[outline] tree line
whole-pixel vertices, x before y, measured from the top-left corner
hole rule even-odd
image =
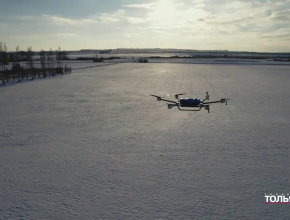
[[[20,81],[31,78],[32,79],[39,77],[54,76],[57,74],[64,74],[71,73],[71,67],[67,66],[64,62],[68,60],[66,51],[61,51],[60,46],[56,52],[51,49],[48,51],[41,50],[39,53],[33,51],[32,47],[28,47],[26,51],[20,51],[19,46],[17,46],[15,52],[8,52],[7,49],[6,43],[0,42],[0,79],[3,85],[4,84],[10,81]],[[40,61],[40,67],[37,67],[35,63],[36,61]],[[8,70],[7,65],[12,64],[12,68]],[[26,62],[26,67],[22,67],[21,63]],[[38,54],[39,58],[35,59]]]

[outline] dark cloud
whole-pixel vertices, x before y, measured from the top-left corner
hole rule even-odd
[[[290,21],[290,11],[289,9],[287,10],[277,11],[273,13],[271,17],[272,17],[273,20],[280,21]]]
[[[219,25],[229,25],[245,23],[250,21],[254,21],[252,20],[256,18],[253,16],[246,16],[248,17],[238,18],[240,19],[235,19],[223,21],[219,21],[212,19],[201,19],[204,21],[208,24]]]
[[[260,36],[260,38],[265,39],[279,39],[283,40],[286,39],[290,39],[290,32],[288,35],[287,33],[285,34],[272,35],[268,35]]]
[[[272,10],[265,10],[265,16],[271,16],[273,12]]]

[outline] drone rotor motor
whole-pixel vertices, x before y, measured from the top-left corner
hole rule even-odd
[[[221,99],[221,103],[225,103],[227,106],[227,100],[230,100],[228,99]]]

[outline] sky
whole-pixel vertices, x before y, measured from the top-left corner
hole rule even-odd
[[[51,0],[47,1],[41,0],[0,0],[0,42],[5,42],[9,51],[14,51],[18,44],[21,50],[25,50],[30,46],[35,50],[57,49],[59,46],[64,50],[98,49],[135,48],[165,48],[211,50],[251,51],[264,52],[290,52],[290,0],[152,0]]]

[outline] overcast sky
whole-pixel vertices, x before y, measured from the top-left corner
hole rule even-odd
[[[59,46],[65,50],[92,49],[137,48],[173,48],[211,50],[267,51],[265,52],[290,52],[290,0],[164,0],[51,0],[47,1],[41,0],[0,0],[0,41],[6,42],[9,51],[14,50],[18,44],[23,51],[30,45],[35,50],[46,49],[55,49]]]

